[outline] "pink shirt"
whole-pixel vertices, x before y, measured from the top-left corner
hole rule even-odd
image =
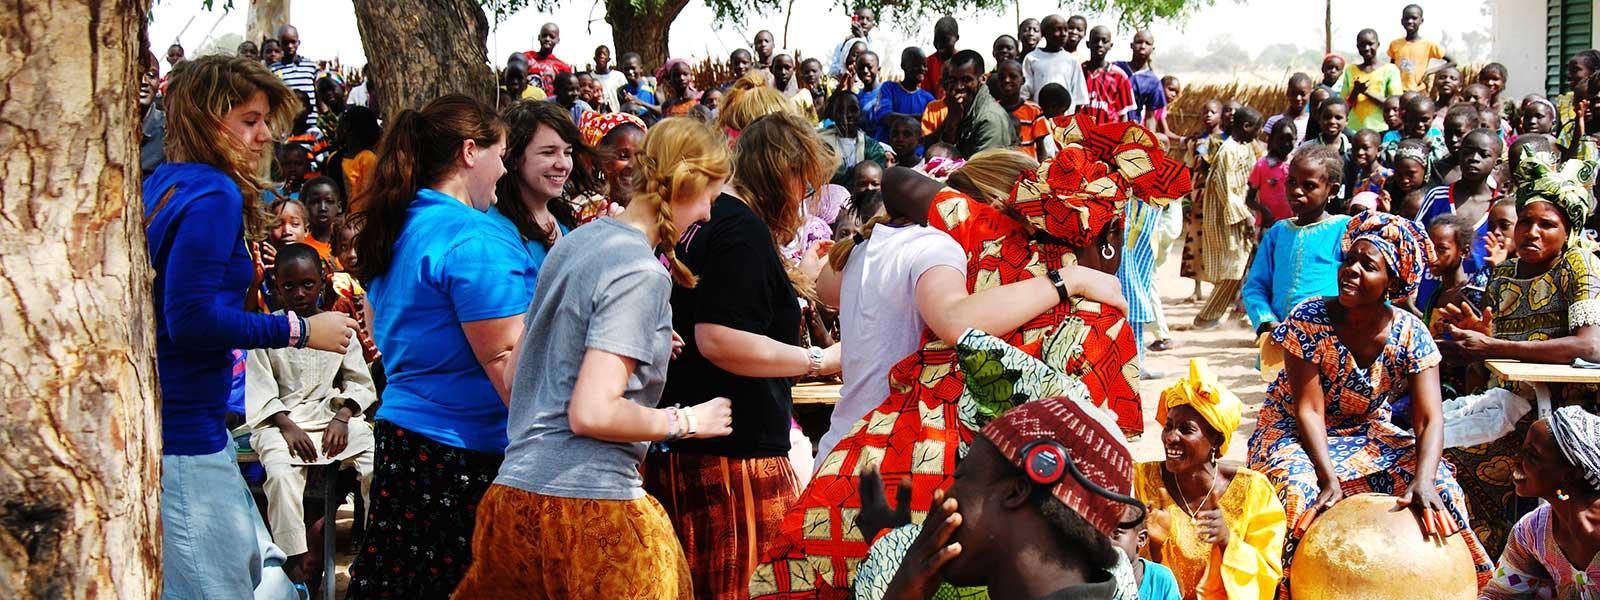
[[[1286,199],[1286,182],[1289,162],[1276,160],[1270,156],[1264,156],[1257,161],[1248,179],[1248,185],[1253,189],[1257,190],[1256,197],[1258,201],[1275,219],[1282,220],[1293,216]]]

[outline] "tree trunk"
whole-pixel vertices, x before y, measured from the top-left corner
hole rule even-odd
[[[439,96],[451,93],[463,93],[492,105],[495,99],[496,82],[486,55],[488,19],[477,0],[353,0],[358,29],[368,61],[367,74],[370,94],[385,119],[392,119],[404,109],[417,109]]]
[[[278,28],[289,23],[290,17],[291,0],[251,0],[245,40],[260,44],[262,40],[268,37],[276,37]]]
[[[137,87],[147,0],[32,0],[0,7],[0,39],[8,40],[6,58],[0,65],[0,207],[0,348],[0,449],[0,598],[154,598],[160,587],[159,535],[160,445],[150,286],[153,279],[146,252],[139,187]]]
[[[1325,5],[1325,55],[1333,53],[1332,26],[1332,0],[1326,0]]]
[[[653,70],[661,65],[670,57],[668,41],[668,34],[672,23],[687,4],[689,0],[661,0],[659,4],[655,2],[646,2],[651,6],[643,10],[636,10],[630,0],[606,0],[606,20],[612,27],[618,58],[626,52],[637,52],[641,58],[641,64],[649,70]]]

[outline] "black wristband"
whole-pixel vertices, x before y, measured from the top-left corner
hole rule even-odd
[[[1045,272],[1047,276],[1056,290],[1060,303],[1067,303],[1069,300],[1069,296],[1060,273],[1057,269],[1049,269]]]

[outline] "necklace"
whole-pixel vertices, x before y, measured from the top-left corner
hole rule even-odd
[[[1182,507],[1189,516],[1193,517],[1195,513],[1195,507],[1190,505],[1176,477],[1176,473],[1171,473],[1173,483],[1173,487],[1178,493],[1179,499]],[[1212,480],[1208,486],[1206,495],[1198,506],[1200,508],[1204,508],[1211,498],[1215,487],[1215,475],[1214,471],[1212,474]]]

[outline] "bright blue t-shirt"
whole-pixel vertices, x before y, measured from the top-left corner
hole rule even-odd
[[[1174,574],[1169,567],[1141,558],[1139,559],[1144,565],[1143,579],[1138,590],[1138,599],[1143,600],[1182,600]]]
[[[472,351],[460,324],[524,314],[532,300],[535,267],[520,238],[485,214],[451,196],[424,188],[411,203],[388,270],[366,284],[374,316],[372,335],[384,358],[387,382],[377,419],[387,420],[442,444],[483,452],[503,453],[507,443],[507,410]]]
[[[548,253],[548,249],[540,242],[533,240],[523,240],[523,244],[532,259],[534,280],[538,272]],[[498,205],[490,207],[487,213],[496,223],[508,229],[521,241],[521,234],[517,229],[515,224],[498,209]],[[562,235],[568,234],[571,230],[564,225],[557,223]]]
[[[875,101],[872,114],[866,114],[866,104],[863,105],[863,119],[879,125],[873,129],[862,129],[878,140],[887,142],[889,132],[881,126],[883,118],[892,113],[907,114],[920,120],[928,104],[935,99],[931,93],[920,88],[907,92],[899,82],[887,82],[879,85],[874,94]]]

